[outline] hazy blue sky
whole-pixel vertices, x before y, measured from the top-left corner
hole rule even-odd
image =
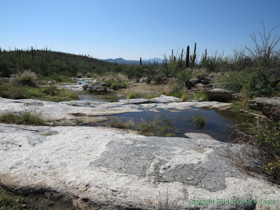
[[[29,0],[0,0],[0,47],[7,49],[19,48],[26,49],[32,46],[38,49],[48,48],[54,51],[59,51],[77,54],[86,54],[98,58],[116,58],[121,57],[125,59],[153,58],[158,57],[163,58],[163,54],[170,55],[172,49],[177,52],[190,45],[192,53],[195,41],[197,45],[197,49],[200,54],[206,49],[210,55],[218,51],[218,53],[232,54],[232,50],[252,44],[250,36],[253,32],[263,31],[261,21],[265,22],[267,32],[280,23],[280,0],[158,0]],[[280,26],[272,34],[280,34]]]

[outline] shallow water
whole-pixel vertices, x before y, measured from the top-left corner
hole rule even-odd
[[[183,110],[181,111],[177,110],[174,112],[172,112],[176,110],[171,110],[157,109],[158,112],[147,111],[132,113],[126,113],[115,115],[113,116],[118,118],[118,120],[122,120],[123,122],[127,122],[128,120],[132,120],[137,123],[139,123],[143,120],[153,121],[157,118],[163,117],[167,117],[171,121],[175,127],[175,136],[180,137],[187,137],[183,134],[188,133],[202,133],[210,135],[213,138],[220,141],[225,142],[232,140],[229,135],[233,130],[232,125],[238,123],[243,123],[249,121],[249,122],[253,121],[253,118],[243,115],[238,112],[228,111],[224,111],[208,110],[201,108],[192,107],[192,109]],[[195,122],[190,120],[193,116],[194,117],[198,115],[205,117],[205,124],[203,128],[199,128]]]
[[[84,101],[91,101],[108,102],[118,102],[121,98],[118,97],[113,95],[99,95],[83,94],[78,94],[79,100]]]
[[[87,82],[91,82],[94,80],[90,79],[85,79],[87,80],[77,80],[77,84],[81,84],[84,85],[89,83]]]

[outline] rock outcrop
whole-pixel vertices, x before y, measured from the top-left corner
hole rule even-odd
[[[86,90],[90,92],[107,92],[107,88],[108,89],[106,85],[106,83],[102,82],[98,82],[98,81],[94,83],[93,84],[88,86],[88,88]]]
[[[59,195],[72,200],[74,205],[82,209],[90,209],[95,206],[101,209],[151,209],[151,205],[155,206],[168,199],[170,203],[177,203],[183,209],[280,209],[279,199],[280,195],[280,189],[263,180],[252,177],[234,166],[231,161],[225,155],[235,156],[239,148],[239,144],[229,147],[224,143],[213,140],[162,137],[146,137],[120,130],[116,130],[93,127],[43,127],[0,124],[0,185],[14,192],[23,194],[34,193],[41,193],[46,195],[52,193],[59,193]]]
[[[258,97],[248,101],[246,105],[247,105],[248,108],[255,110],[261,111],[263,115],[275,121],[280,121],[280,97],[266,98],[262,98]]]
[[[187,88],[190,89],[194,87],[195,87],[196,84],[200,83],[204,85],[205,85],[209,84],[210,80],[208,79],[192,78],[194,79],[190,79],[186,84]]]
[[[211,101],[228,101],[232,99],[232,95],[228,90],[217,88],[213,88],[215,89],[211,89],[206,91],[208,99]]]

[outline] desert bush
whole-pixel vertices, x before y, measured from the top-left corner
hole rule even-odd
[[[50,85],[44,90],[44,94],[45,92],[48,96],[49,95],[53,96],[58,94],[59,90],[58,90],[56,85],[54,83],[50,83],[52,84],[48,84]]]
[[[180,81],[185,83],[185,84],[192,78],[192,74],[191,71],[182,71],[178,73],[177,74],[177,79]]]
[[[55,80],[57,82],[62,82],[62,80],[61,76],[57,74],[53,74],[51,78],[53,79],[51,80]]]
[[[226,89],[234,93],[238,93],[243,87],[245,85],[248,83],[251,77],[250,73],[247,71],[240,71],[238,72],[228,72],[225,74],[224,74],[218,78],[218,82],[222,83],[226,83]]]
[[[271,40],[272,33],[279,25],[274,27],[272,30],[270,30],[268,34],[266,34],[265,29],[265,25],[261,20],[261,22],[263,26],[263,32],[258,32],[259,36],[260,34],[261,41],[258,41],[256,36],[254,32],[250,36],[254,44],[254,46],[245,46],[245,49],[247,53],[252,59],[257,60],[261,62],[259,64],[267,66],[271,59],[271,58],[277,54],[276,46],[280,40],[280,36],[278,36],[278,34],[274,37],[272,41]]]
[[[247,84],[243,86],[242,93],[251,98],[254,96],[258,97],[263,96],[268,96],[272,94],[274,90],[274,88],[270,79],[264,72],[263,70],[258,70],[258,71],[254,73],[252,77],[250,78],[248,83]]]
[[[9,83],[4,84],[0,85],[0,96],[5,98],[18,99],[23,99],[27,98],[27,95],[24,88],[21,86]]]
[[[196,72],[194,75],[194,78],[204,79],[206,76],[207,75],[206,72],[202,71],[198,71],[200,72]]]
[[[118,84],[114,82],[110,87],[110,88],[114,90],[118,90]]]
[[[266,120],[257,119],[253,124],[245,123],[234,126],[234,131],[231,136],[237,135],[236,139],[228,145],[238,143],[242,145],[237,158],[235,162],[249,173],[260,173],[264,174],[272,181],[276,183],[280,184],[280,123]],[[252,160],[257,160],[257,163],[252,162]]]
[[[31,70],[26,70],[24,71],[20,74],[16,75],[16,77],[14,78],[12,78],[12,82],[16,84],[19,84],[20,85],[34,87],[38,85],[36,83],[37,77],[35,73],[30,71]]]

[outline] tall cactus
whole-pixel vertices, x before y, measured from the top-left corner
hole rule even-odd
[[[192,57],[192,65],[195,66],[196,54],[196,42],[194,48],[194,53]]]
[[[189,46],[187,46],[187,50],[186,59],[186,68],[190,67],[189,66]]]
[[[33,47],[31,47],[32,60],[33,66],[34,64],[34,51]]]
[[[142,60],[140,56],[140,67],[142,64]]]
[[[172,52],[171,59],[175,58],[173,56],[173,50],[172,48]]]

